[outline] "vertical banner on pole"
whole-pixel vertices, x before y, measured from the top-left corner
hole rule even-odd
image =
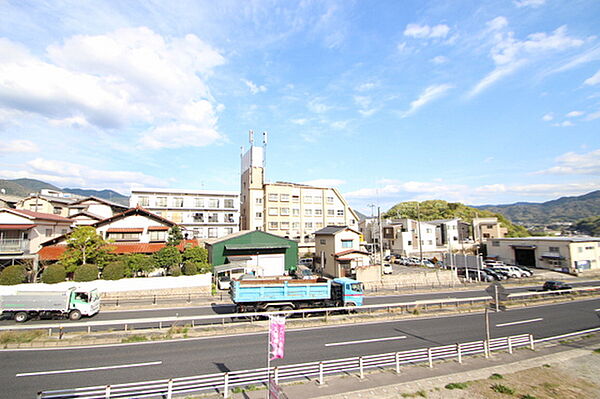
[[[270,360],[279,359],[284,359],[285,332],[285,317],[279,316],[270,316]]]

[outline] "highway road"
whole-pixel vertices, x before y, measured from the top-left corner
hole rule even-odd
[[[113,345],[104,347],[43,350],[2,350],[2,365],[0,373],[0,398],[33,398],[38,390],[44,390],[121,383],[262,367],[266,365],[267,332],[176,341]],[[380,353],[484,339],[484,315],[480,313],[360,324],[288,330],[286,338],[286,355],[284,360],[273,361],[273,365],[288,364]],[[490,315],[492,338],[529,332],[540,338],[600,326],[600,320],[596,314],[600,309],[600,299],[586,300],[516,309]]]

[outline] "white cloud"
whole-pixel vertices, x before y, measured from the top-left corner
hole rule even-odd
[[[427,87],[421,94],[417,99],[411,102],[409,110],[402,113],[402,117],[406,117],[416,112],[420,108],[432,101],[443,96],[446,92],[455,86],[448,84],[441,84]]]
[[[584,81],[584,84],[589,85],[596,85],[600,83],[600,70],[598,70],[594,75]]]
[[[546,0],[515,0],[514,3],[518,8],[526,7],[530,7],[534,8],[539,7],[545,4]]]
[[[342,129],[346,129],[349,123],[349,121],[336,121],[331,123],[330,122],[330,126],[335,129],[342,130]]]
[[[262,92],[264,92],[268,89],[263,85],[257,85],[251,81],[244,79],[242,79],[242,80],[250,90],[252,94],[256,94]]]
[[[299,119],[294,119],[290,121],[293,123],[299,125],[305,125],[308,121],[308,119],[304,118],[297,118]]]
[[[397,45],[397,49],[400,53],[404,53],[404,52],[408,51],[407,44],[406,42],[402,42]]]
[[[406,36],[417,38],[425,39],[438,38],[443,38],[447,36],[450,29],[447,25],[441,24],[433,26],[425,25],[412,24],[408,24],[405,29],[404,34]]]
[[[0,142],[0,152],[5,153],[17,152],[21,153],[26,152],[39,152],[40,150],[38,146],[34,142],[27,140],[10,140],[12,141]]]
[[[562,51],[580,46],[584,44],[584,40],[569,37],[566,32],[566,26],[561,26],[552,32],[552,34],[540,33],[529,34],[525,40],[515,39],[514,32],[495,32],[494,37],[495,43],[490,52],[490,56],[495,63],[495,69],[478,82],[473,89],[469,92],[468,96],[472,97],[478,94],[499,80],[513,73],[528,63],[542,58],[549,53]],[[492,20],[492,25],[500,25]]]
[[[395,198],[403,194],[424,194],[436,196],[446,195],[450,193],[454,193],[461,192],[467,189],[468,186],[452,184],[443,184],[439,182],[418,182],[412,181],[403,183],[393,180],[384,180],[388,183],[379,188],[365,188],[343,194],[347,198],[357,199],[366,198]]]
[[[571,127],[575,125],[570,121],[564,121],[562,122],[553,124],[552,126],[559,127]]]
[[[547,113],[549,114],[545,114],[542,118],[543,121],[552,121],[554,119],[554,115],[551,113]]]
[[[368,82],[358,85],[355,90],[360,92],[367,91],[374,89],[376,86],[377,88],[377,84],[372,82]]]
[[[166,38],[145,27],[120,29],[103,35],[78,35],[67,38],[63,43],[47,46],[45,59],[34,56],[22,46],[5,39],[0,39],[0,102],[4,108],[40,115],[54,125],[85,127],[92,125],[104,129],[124,129],[135,126],[150,126],[149,131],[171,127],[197,125],[197,131],[206,131],[210,133],[202,140],[189,141],[186,145],[208,145],[221,137],[216,133],[215,103],[205,82],[206,77],[211,75],[214,68],[224,63],[225,59],[215,50],[192,34],[182,37]],[[154,148],[173,145],[173,141],[164,136],[165,143],[155,143]],[[192,119],[187,111],[191,106],[204,114],[194,113]]]
[[[344,180],[336,179],[314,179],[316,180],[311,180],[302,182],[301,184],[304,184],[317,187],[338,187],[346,183]]]
[[[558,165],[542,171],[536,172],[536,174],[547,174],[570,175],[600,175],[600,149],[581,154],[570,152],[564,154],[556,158],[556,161]]]
[[[584,112],[580,111],[572,111],[568,113],[567,112],[566,117],[572,118],[577,117],[584,115]]]
[[[435,64],[443,64],[448,62],[448,58],[444,56],[435,56],[431,61]]]
[[[325,104],[322,102],[323,98],[315,98],[311,100],[310,100],[307,106],[309,110],[315,113],[324,113],[332,109],[334,107]]]
[[[490,21],[486,24],[490,30],[494,30],[493,31],[502,29],[508,25],[508,21],[505,17],[501,16],[499,16]]]

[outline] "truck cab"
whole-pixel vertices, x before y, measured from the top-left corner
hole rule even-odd
[[[100,306],[100,297],[97,289],[87,290],[88,291],[80,290],[72,290],[70,296],[69,307],[71,311],[76,310],[80,311],[80,315],[91,316],[99,312]]]
[[[344,277],[345,278],[337,278],[333,279],[332,285],[334,290],[339,292],[340,298],[343,302],[343,306],[363,306],[364,291],[364,287],[362,283],[356,280]]]

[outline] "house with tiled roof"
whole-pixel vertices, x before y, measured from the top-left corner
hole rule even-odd
[[[111,242],[109,247],[112,252],[118,254],[138,253],[143,254],[152,254],[163,248],[166,244],[169,230],[176,224],[143,208],[131,208],[99,221],[91,225],[103,239]],[[45,243],[39,254],[41,260],[58,260],[66,249],[67,235],[56,238]],[[196,240],[183,240],[179,247],[182,251],[185,245],[198,245]]]
[[[73,221],[62,216],[53,214],[36,212],[28,210],[22,209],[0,208],[0,267],[13,263],[21,259],[33,259],[37,261],[35,254],[40,250],[41,244],[47,241],[66,234],[70,231]]]
[[[77,200],[69,205],[69,215],[68,217],[74,220],[76,225],[91,225],[116,214],[126,211],[129,207],[101,198],[91,196]]]
[[[370,265],[370,260],[369,253],[361,249],[362,236],[359,231],[347,226],[341,226],[331,225],[319,230],[315,232],[315,256],[313,265],[324,274],[333,277],[351,277],[355,276],[357,266],[358,267]]]
[[[79,198],[57,196],[38,194],[34,194],[22,199],[16,203],[16,209],[34,211],[34,212],[47,213],[67,217],[69,216],[69,206]]]

